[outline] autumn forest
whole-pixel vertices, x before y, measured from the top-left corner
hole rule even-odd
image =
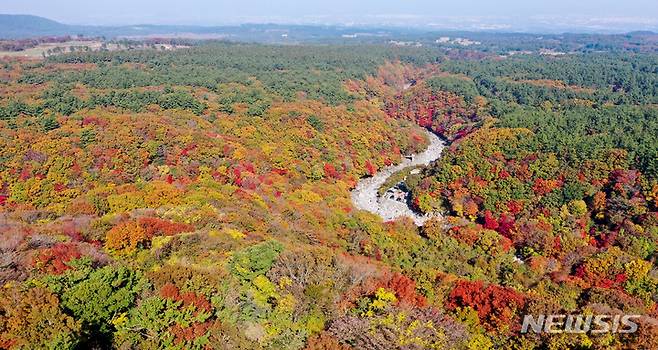
[[[658,349],[658,54],[622,49],[552,55],[502,55],[493,51],[390,45],[279,45],[198,42],[170,51],[147,49],[65,53],[44,58],[3,58],[0,65],[0,349],[288,349],[293,350],[424,349]],[[437,134],[447,146],[438,160],[407,175],[408,205],[421,214],[438,214],[419,228],[408,217],[390,221],[354,207],[349,194],[359,181],[428,147],[425,129]],[[525,314],[639,314],[637,333],[522,333]]]

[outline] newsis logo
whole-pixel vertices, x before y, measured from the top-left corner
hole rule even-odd
[[[635,333],[638,329],[638,324],[632,320],[642,317],[639,315],[539,315],[536,317],[532,315],[525,315],[521,332],[526,334],[530,331],[537,333],[591,333],[595,334],[606,333]]]

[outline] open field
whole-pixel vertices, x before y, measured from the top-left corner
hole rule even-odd
[[[21,51],[0,51],[0,57],[15,57],[38,58],[60,54],[74,52],[101,51],[99,50],[114,51],[123,49],[146,48],[150,48],[162,50],[170,50],[185,47],[187,47],[167,44],[148,44],[144,43],[136,44],[111,43],[98,40],[89,41],[83,40],[74,40],[61,43],[46,43]]]

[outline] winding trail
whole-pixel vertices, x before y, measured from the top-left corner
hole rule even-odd
[[[410,208],[408,203],[398,201],[385,197],[379,197],[378,192],[382,185],[394,174],[408,167],[425,166],[440,158],[445,144],[440,138],[433,133],[426,130],[427,135],[431,143],[424,152],[413,155],[411,160],[406,158],[399,164],[386,167],[382,169],[373,176],[361,179],[351,194],[352,202],[357,209],[364,210],[378,215],[386,221],[390,221],[400,217],[408,217],[412,219],[417,226],[422,226],[426,221],[438,215],[421,215]]]

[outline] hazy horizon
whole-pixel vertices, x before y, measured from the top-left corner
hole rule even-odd
[[[585,0],[580,2],[565,0],[537,3],[519,0],[506,0],[494,2],[478,0],[464,0],[457,2],[414,0],[402,2],[365,0],[358,3],[346,0],[325,1],[312,3],[295,0],[284,0],[275,2],[260,0],[229,1],[193,0],[184,2],[168,0],[152,0],[136,1],[120,0],[104,3],[91,2],[80,0],[66,0],[54,2],[47,0],[9,0],[0,5],[0,13],[37,15],[68,24],[91,25],[133,25],[137,24],[208,25],[251,23],[374,25],[389,25],[465,29],[531,30],[535,28],[562,30],[573,28],[590,31],[658,30],[658,6],[652,5],[652,0],[630,0],[626,2]]]

